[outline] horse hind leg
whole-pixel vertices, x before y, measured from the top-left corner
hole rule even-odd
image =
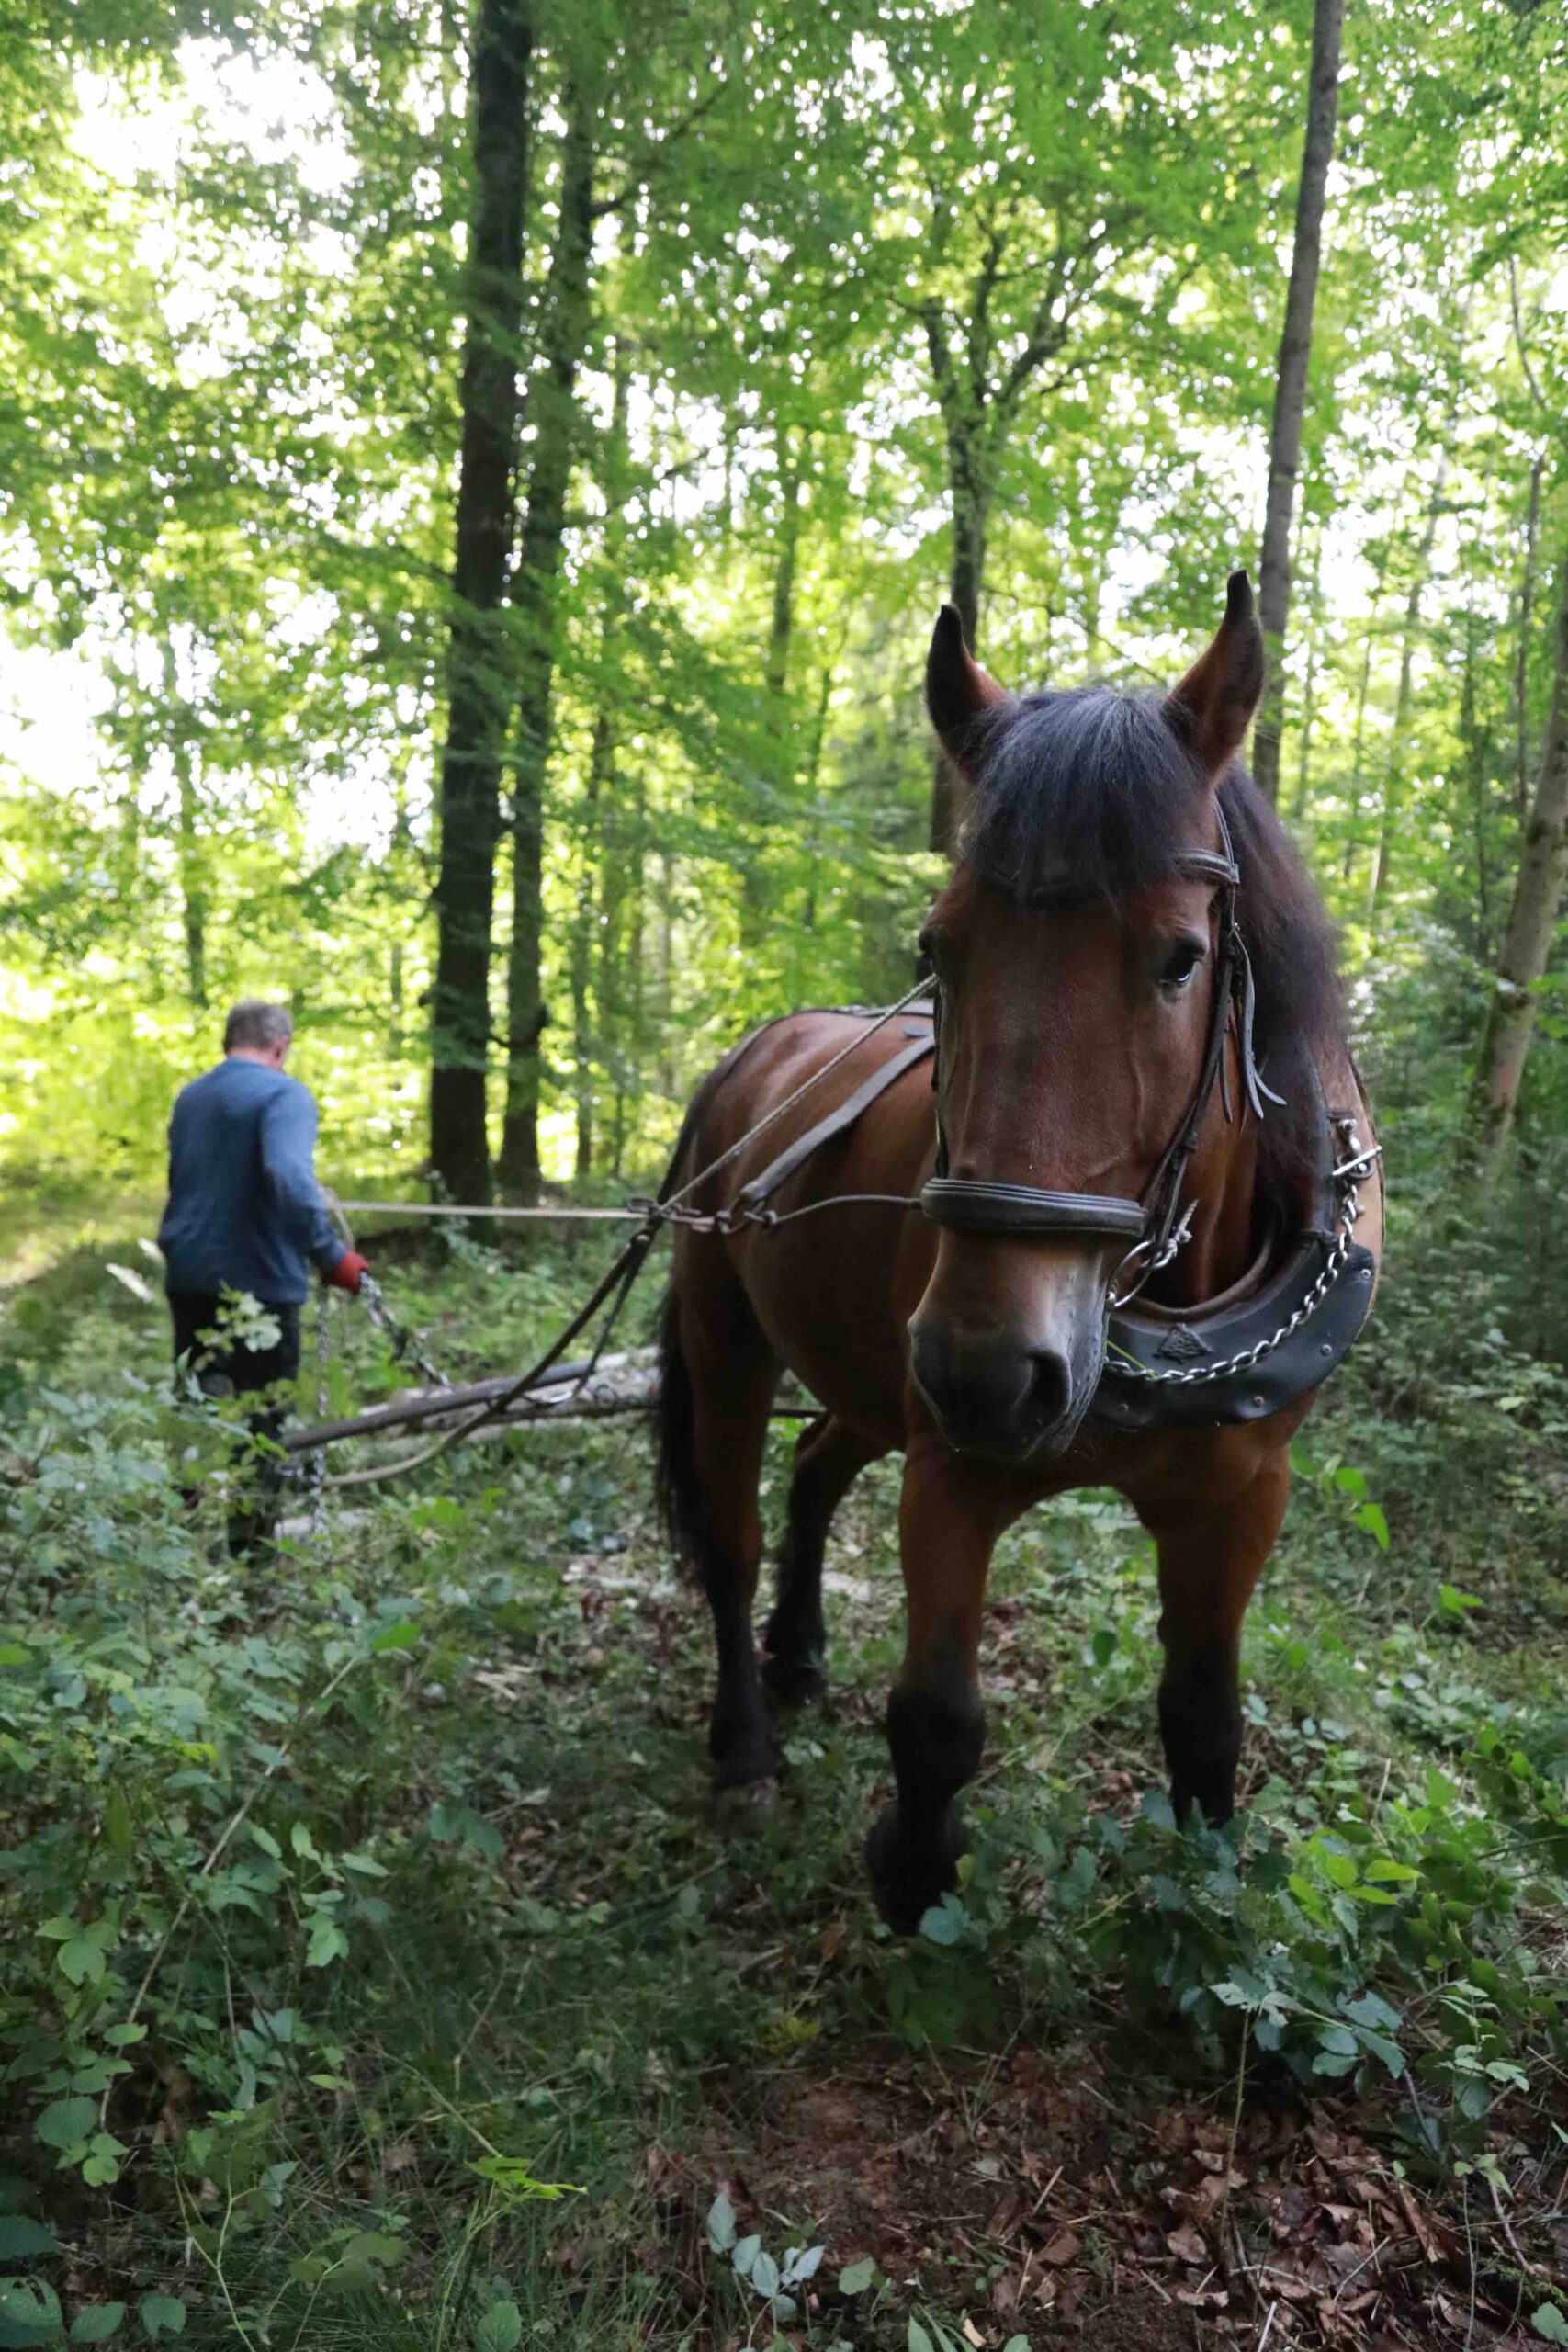
[[[775,1602],[765,1627],[763,1677],[771,1690],[785,1703],[801,1703],[821,1695],[826,1684],[826,1632],[822,1605],[822,1577],[826,1543],[834,1514],[857,1475],[885,1449],[868,1443],[831,1413],[814,1418],[797,1439],[783,1542],[780,1549]]]
[[[697,1280],[682,1283],[679,1267],[667,1298],[660,1348],[659,1420],[660,1498],[667,1525],[707,1598],[714,1626],[718,1675],[707,1740],[716,1788],[733,1788],[771,1779],[776,1760],[771,1715],[762,1692],[751,1629],[761,1549],[758,1487],[771,1408],[781,1370],[729,1269],[709,1263]]]

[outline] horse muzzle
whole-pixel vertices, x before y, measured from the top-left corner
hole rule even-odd
[[[1046,1462],[1064,1453],[1076,1435],[1098,1385],[1103,1353],[1103,1329],[1065,1344],[1043,1342],[1031,1346],[1001,1334],[969,1334],[918,1313],[911,1324],[911,1365],[915,1381],[945,1441],[956,1450],[1005,1463]]]

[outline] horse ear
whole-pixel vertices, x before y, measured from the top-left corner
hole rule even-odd
[[[1239,569],[1229,576],[1225,616],[1210,646],[1168,698],[1164,714],[1182,741],[1194,752],[1211,775],[1218,775],[1238,751],[1262,695],[1266,675],[1264,635],[1257,616],[1247,571]]]
[[[925,685],[927,704],[931,722],[945,752],[961,772],[967,773],[976,746],[979,721],[989,712],[1010,702],[1010,696],[974,659],[966,644],[960,615],[954,605],[945,603],[938,615],[927,662]]]

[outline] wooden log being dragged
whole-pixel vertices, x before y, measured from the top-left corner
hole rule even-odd
[[[516,1374],[505,1374],[461,1386],[418,1391],[352,1417],[310,1425],[286,1432],[281,1442],[284,1452],[291,1453],[311,1450],[349,1438],[417,1423],[435,1421],[492,1402],[515,1385]],[[569,1388],[589,1372],[588,1359],[555,1366],[533,1396],[551,1396]],[[604,1359],[594,1377],[596,1382],[633,1360],[627,1356]]]
[[[480,1437],[517,1426],[543,1421],[602,1418],[647,1412],[658,1402],[657,1371],[646,1357],[620,1356],[604,1359],[591,1380],[586,1380],[587,1363],[558,1366],[538,1388],[522,1396],[473,1434]],[[283,1450],[295,1453],[417,1423],[433,1434],[502,1395],[514,1384],[510,1376],[454,1389],[424,1392],[353,1418],[313,1425],[286,1433]],[[795,1419],[811,1417],[820,1408],[792,1382],[774,1410],[774,1417]]]

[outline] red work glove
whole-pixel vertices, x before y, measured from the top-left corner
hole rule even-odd
[[[363,1277],[369,1272],[367,1260],[350,1250],[339,1261],[325,1279],[330,1284],[351,1294],[357,1294]]]

